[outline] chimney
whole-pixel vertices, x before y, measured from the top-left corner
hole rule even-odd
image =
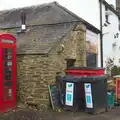
[[[116,0],[116,8],[119,13],[120,11],[120,0]]]
[[[25,31],[26,29],[26,15],[25,11],[22,11],[21,14],[21,31]]]

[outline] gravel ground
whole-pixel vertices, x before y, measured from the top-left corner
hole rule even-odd
[[[109,112],[102,113],[98,115],[94,115],[88,114],[81,112],[73,113],[69,111],[70,112],[54,112],[50,110],[45,112],[41,112],[36,110],[26,109],[18,109],[13,111],[7,112],[9,113],[1,114],[0,116],[0,120],[120,120],[120,108],[117,108],[113,109]]]

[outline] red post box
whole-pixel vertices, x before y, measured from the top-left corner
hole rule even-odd
[[[16,38],[9,34],[0,34],[0,112],[6,112],[11,109],[14,109],[16,106]]]

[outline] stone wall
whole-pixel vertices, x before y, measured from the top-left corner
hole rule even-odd
[[[55,79],[57,71],[58,72],[63,72],[63,71],[66,67],[66,61],[59,57],[57,58],[56,59],[55,55],[48,56],[34,55],[18,55],[17,58],[17,85],[18,95],[21,101],[26,104],[31,105],[36,105],[39,107],[45,107],[49,105],[48,89],[48,85],[55,83]]]
[[[48,105],[48,85],[51,84],[55,75],[54,68],[52,71],[51,68],[52,64],[49,60],[47,56],[33,55],[21,55],[17,56],[17,85],[18,95],[21,101],[24,103],[31,105],[37,105],[41,104],[42,105],[43,103]]]

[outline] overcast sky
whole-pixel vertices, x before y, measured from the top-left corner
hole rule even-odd
[[[46,3],[54,1],[56,1],[60,4],[67,8],[76,14],[89,22],[98,28],[99,28],[99,23],[98,25],[99,21],[98,23],[99,19],[99,10],[98,1],[100,0],[0,0],[0,10],[7,9],[15,8],[20,7],[28,6],[38,4]],[[115,4],[115,0],[105,0],[113,4]]]

